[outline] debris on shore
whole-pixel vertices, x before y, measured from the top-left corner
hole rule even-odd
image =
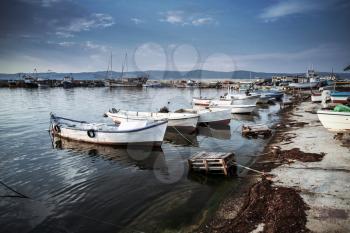
[[[270,180],[263,176],[262,180],[254,184],[249,190],[247,194],[244,198],[243,204],[238,213],[236,218],[231,219],[224,222],[218,221],[214,219],[199,232],[235,232],[240,233],[251,232],[256,229],[262,228],[263,232],[269,233],[276,232],[310,232],[306,227],[306,214],[305,212],[308,208],[296,190],[291,188],[281,187],[274,187],[271,180]]]

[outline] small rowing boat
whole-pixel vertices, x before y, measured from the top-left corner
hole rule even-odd
[[[122,110],[118,110],[114,108],[105,114],[116,123],[126,122],[130,122],[150,120],[168,120],[168,127],[175,127],[188,128],[194,130],[198,122],[199,116],[198,114],[190,113],[177,113],[169,112],[165,113],[157,112],[142,112]]]
[[[331,96],[331,101],[334,103],[347,103],[350,98],[350,92],[333,92],[329,95]]]
[[[203,98],[201,97],[195,98],[195,96],[192,100],[193,105],[208,106],[209,106],[210,102],[211,102],[212,98]]]
[[[335,132],[350,132],[350,112],[338,112],[326,110],[318,110],[317,113],[319,119],[323,126],[330,131]]]
[[[214,105],[211,107],[220,108],[228,109],[234,114],[250,114],[256,109],[256,105],[245,105],[235,104],[231,104],[229,105],[225,104],[223,105]]]
[[[199,115],[198,124],[222,125],[228,125],[230,122],[231,118],[231,114],[229,109],[217,108],[206,108],[202,109],[180,109],[174,112],[179,113],[188,113],[197,114]]]
[[[79,121],[56,116],[52,113],[50,119],[51,124],[50,128],[52,135],[60,137],[84,142],[108,145],[121,145],[134,144],[160,146],[162,143],[167,126],[167,122],[166,120],[155,122],[144,121],[136,122],[124,122],[118,126],[114,125],[108,125],[104,123],[90,123],[83,121]]]

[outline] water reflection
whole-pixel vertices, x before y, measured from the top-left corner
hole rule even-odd
[[[165,134],[164,139],[165,141],[170,143],[174,145],[185,146],[189,146],[198,147],[197,134],[197,132],[195,132],[189,133],[180,129],[178,129],[168,128]]]
[[[162,148],[157,148],[142,146],[130,145],[126,147],[120,147],[100,145],[88,143],[79,142],[72,140],[61,138],[54,138],[54,147],[57,149],[64,149],[68,150],[73,154],[83,154],[88,156],[92,158],[99,157],[112,162],[116,162],[121,165],[130,166],[131,164],[137,166],[140,170],[149,169],[149,170],[156,169],[166,169],[165,157]]]
[[[198,134],[202,136],[210,137],[218,139],[226,140],[231,138],[231,129],[230,125],[224,125],[220,126],[218,125],[216,126],[199,126],[198,129]]]

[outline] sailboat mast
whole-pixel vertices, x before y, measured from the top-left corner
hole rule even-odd
[[[127,54],[126,52],[124,60],[122,64],[122,68],[121,79],[123,77],[124,71],[124,67],[126,63],[127,55]]]

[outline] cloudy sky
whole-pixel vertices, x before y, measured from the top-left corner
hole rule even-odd
[[[35,67],[40,72],[51,70],[57,72],[74,72],[107,70],[110,54],[113,53],[113,70],[120,70],[126,52],[128,70],[180,70],[203,69],[224,71],[241,70],[248,70],[270,72],[303,72],[311,66],[320,71],[340,71],[350,63],[350,2],[346,0],[213,0],[161,0],[157,1],[131,0],[2,0],[0,8],[0,73],[31,72]]]

